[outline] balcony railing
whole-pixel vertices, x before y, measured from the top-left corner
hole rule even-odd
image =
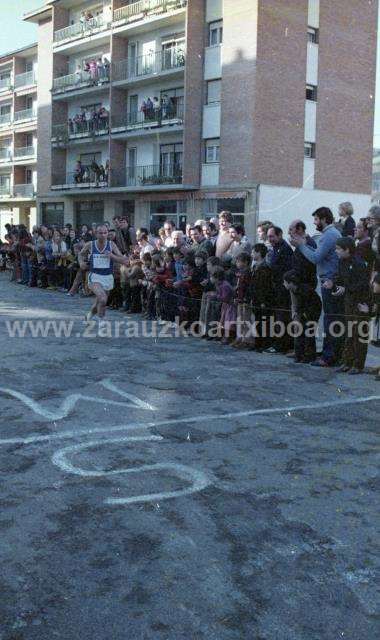
[[[128,80],[151,75],[156,75],[168,71],[183,68],[186,60],[184,48],[173,47],[163,51],[153,52],[132,59],[119,61],[113,64],[113,80],[117,81]]]
[[[83,166],[83,171],[80,175],[78,172],[70,172],[63,176],[59,175],[53,176],[52,185],[56,188],[76,188],[80,189],[85,188],[103,188],[108,187],[108,177],[104,174],[97,174],[89,167]]]
[[[108,25],[105,21],[104,17],[101,13],[100,15],[88,20],[83,20],[59,30],[54,33],[54,43],[59,44],[65,41],[79,38],[83,38],[91,35],[95,32],[106,29]]]
[[[161,127],[177,125],[182,124],[183,120],[183,104],[168,103],[168,104],[158,109],[152,109],[149,111],[141,112],[134,112],[130,113],[125,116],[118,116],[113,118],[112,125],[112,129],[124,130],[132,132],[136,130],[147,129],[155,129]]]
[[[178,9],[183,8],[187,6],[187,0],[141,0],[114,10],[114,21],[119,22],[119,21],[132,22],[144,19],[153,15],[164,13]]]
[[[9,196],[10,198],[11,193],[11,189],[10,184],[0,184],[0,197],[3,196]]]
[[[32,119],[36,118],[36,114],[35,109],[32,108],[23,110],[19,111],[14,112],[14,121],[17,122],[19,121]]]
[[[75,140],[84,138],[93,137],[106,134],[109,132],[109,118],[96,121],[83,121],[77,122],[71,121],[70,123],[55,125],[52,128],[52,140],[65,143],[71,140],[75,141]]]
[[[176,184],[182,184],[182,165],[173,164],[171,165],[158,165],[136,166],[127,168],[126,185],[134,187],[155,185]]]
[[[37,80],[36,75],[34,71],[29,71],[15,76],[15,88],[20,88],[26,86],[31,86],[36,84]]]
[[[30,184],[15,184],[13,188],[13,197],[27,198],[31,198],[35,195],[36,191],[36,190],[34,185],[29,183]]]
[[[0,126],[10,124],[12,120],[10,112],[6,114],[0,115]]]
[[[85,88],[89,86],[100,86],[109,82],[109,70],[106,68],[102,70],[101,75],[92,76],[89,72],[82,70],[75,73],[55,78],[53,81],[53,93],[58,93],[70,90]]]
[[[11,159],[11,150],[8,148],[0,148],[0,162],[3,161],[7,161]]]
[[[36,152],[36,150],[34,146],[28,146],[26,147],[15,147],[14,152],[14,156],[15,158],[26,157],[31,157],[35,156]]]
[[[11,77],[7,78],[0,79],[0,90],[8,89],[11,87],[12,83]]]

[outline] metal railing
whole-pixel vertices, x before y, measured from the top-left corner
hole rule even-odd
[[[34,71],[29,71],[15,76],[15,88],[19,88],[21,87],[34,85],[38,82],[37,81],[36,75]]]
[[[96,31],[105,29],[107,26],[103,14],[87,20],[83,20],[59,30],[54,33],[54,43],[58,44],[66,40],[68,40],[87,37]]]
[[[0,125],[10,124],[12,120],[11,114],[9,113],[1,115],[0,116]]]
[[[113,80],[117,81],[128,80],[145,76],[154,75],[167,71],[183,68],[185,66],[186,58],[184,47],[173,47],[162,51],[153,52],[139,56],[133,59],[128,59],[117,62],[113,64]]]
[[[52,139],[63,142],[66,142],[70,140],[80,139],[84,137],[94,137],[98,135],[102,135],[108,133],[109,129],[109,119],[103,119],[88,121],[82,121],[78,122],[72,121],[68,123],[55,125],[52,128]]]
[[[126,178],[126,186],[141,186],[173,184],[182,184],[182,166],[177,164],[167,165],[158,165],[151,165],[127,167]]]
[[[8,89],[12,86],[12,82],[11,77],[7,78],[0,79],[0,90],[3,89]]]
[[[8,148],[3,148],[5,147],[1,148],[0,149],[0,161],[3,160],[7,160],[11,159],[12,153],[11,155],[11,150]]]
[[[27,109],[19,111],[15,111],[14,116],[14,121],[16,122],[18,121],[31,119],[36,118],[36,113],[34,109],[30,108],[31,109]]]
[[[29,146],[25,147],[15,147],[14,152],[14,156],[15,158],[26,157],[32,157],[36,155],[36,150],[34,146]]]
[[[187,0],[139,0],[139,1],[132,3],[115,10],[114,13],[114,21],[125,21],[127,22],[141,20],[158,13],[165,13],[177,9],[187,7]]]
[[[53,176],[52,184],[57,187],[58,186],[73,188],[82,188],[99,187],[103,188],[108,187],[108,177],[104,174],[96,174],[90,167],[82,166],[83,170],[81,174],[78,172],[68,172],[65,176],[59,175]]]
[[[66,90],[78,89],[90,86],[101,85],[109,82],[109,69],[104,69],[101,74],[92,75],[88,72],[83,70],[63,76],[58,77],[53,80],[53,93],[59,92],[63,92]]]
[[[177,125],[183,123],[183,104],[168,103],[168,104],[157,109],[152,109],[148,111],[141,111],[129,113],[125,116],[121,115],[114,117],[112,121],[112,129],[123,129],[128,131],[132,131],[142,129],[146,129]]]
[[[27,197],[32,197],[35,195],[36,191],[35,187],[33,184],[29,183],[27,184],[15,184],[13,188],[13,196],[16,197],[26,198]]]

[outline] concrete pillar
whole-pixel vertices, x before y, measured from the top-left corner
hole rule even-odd
[[[192,0],[188,3],[186,33],[186,44],[187,50],[185,72],[185,107],[184,120],[185,124],[184,137],[183,184],[188,185],[200,185],[202,134],[203,102],[203,92],[204,82],[202,82],[203,74],[204,50],[204,20],[205,4],[203,0]]]
[[[64,198],[64,223],[66,224],[70,224],[75,225],[75,203],[74,199],[70,198]]]
[[[145,201],[139,200],[135,200],[135,228],[144,227],[149,229],[150,223],[150,203]]]

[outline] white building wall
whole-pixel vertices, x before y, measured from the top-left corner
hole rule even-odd
[[[221,107],[220,103],[212,103],[214,104],[205,105],[203,113],[203,139],[220,138],[221,124]]]
[[[208,80],[221,78],[222,74],[222,61],[221,63],[222,54],[221,56],[222,48],[220,44],[215,46],[207,47],[205,49],[205,80]]]
[[[318,84],[318,53],[319,49],[317,44],[311,43],[309,41],[307,52],[307,74],[306,83],[317,86]]]
[[[206,5],[206,21],[207,23],[215,21],[222,19],[223,15],[223,0],[207,0]]]
[[[312,217],[312,213],[321,206],[330,207],[337,219],[339,203],[349,201],[353,204],[356,220],[366,215],[371,204],[371,194],[357,194],[317,190],[299,189],[269,185],[260,185],[258,220],[271,220],[274,224],[283,228],[284,232],[288,229],[289,223],[296,218],[302,219],[307,226],[309,233],[315,233]]]
[[[319,28],[319,17],[320,5],[319,0],[309,0],[308,15],[308,26],[315,28]]]
[[[305,104],[305,141],[316,143],[316,125],[317,107],[317,103],[312,101],[307,100]]]

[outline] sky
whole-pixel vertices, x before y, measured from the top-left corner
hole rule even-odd
[[[0,0],[0,11],[2,27],[0,38],[0,55],[12,50],[20,48],[37,40],[37,27],[33,24],[26,23],[21,20],[22,14],[32,10],[44,4],[45,0]],[[376,98],[375,125],[375,129],[374,146],[380,148],[380,12],[379,15],[379,30],[377,73]]]

